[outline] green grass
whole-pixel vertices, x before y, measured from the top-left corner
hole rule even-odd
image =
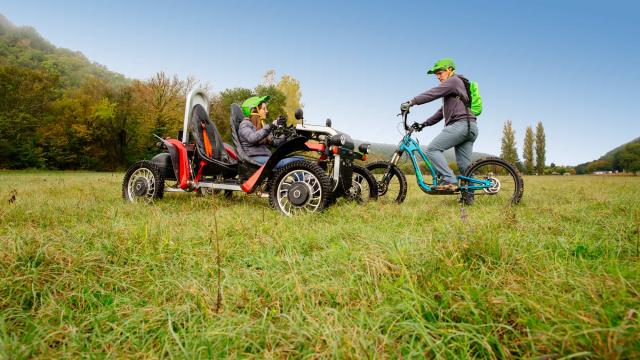
[[[166,357],[185,358],[249,357],[262,358],[421,358],[426,357],[477,358],[561,357],[640,358],[640,177],[525,177],[525,194],[520,206],[477,205],[466,209],[466,219],[454,197],[422,195],[409,177],[410,191],[404,205],[367,204],[363,207],[341,202],[322,214],[288,219],[269,209],[266,199],[237,195],[230,201],[213,198],[197,198],[192,194],[170,194],[154,205],[125,204],[120,198],[121,174],[42,172],[0,172],[0,358],[64,358],[91,357],[130,358]],[[221,259],[221,299],[218,295],[216,255],[216,221]],[[15,202],[9,203],[14,189]]]

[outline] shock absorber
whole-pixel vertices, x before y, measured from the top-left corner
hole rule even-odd
[[[389,162],[389,165],[385,174],[382,179],[384,184],[388,184],[391,179],[392,175],[391,168],[397,164],[402,155],[402,152],[398,151],[396,151],[392,156]]]
[[[402,153],[398,151],[396,151],[392,156],[390,161],[389,161],[391,165],[397,165],[397,163],[401,157],[402,155]]]

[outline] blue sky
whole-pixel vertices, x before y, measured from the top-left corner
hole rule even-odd
[[[634,106],[640,101],[640,47],[639,2],[602,1],[455,1],[325,1],[310,3],[299,1],[115,1],[54,1],[2,0],[0,11],[16,24],[32,26],[55,45],[83,52],[89,58],[131,78],[145,79],[160,71],[184,77],[190,75],[210,84],[214,91],[235,87],[255,87],[267,70],[274,69],[278,75],[288,74],[301,81],[306,121],[320,123],[330,117],[335,127],[357,138],[396,144],[400,139],[396,116],[400,103],[437,84],[435,77],[426,75],[426,69],[441,56],[455,58],[459,73],[479,82],[485,109],[479,120],[480,135],[474,147],[476,151],[499,154],[503,122],[512,120],[520,153],[526,126],[542,121],[547,134],[547,162],[572,165],[595,159],[614,147],[640,136],[640,123]],[[438,102],[414,108],[411,119],[422,121],[440,107]],[[443,128],[441,123],[419,134],[420,141],[425,145]]]

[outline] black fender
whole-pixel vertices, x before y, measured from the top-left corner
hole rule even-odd
[[[154,164],[158,166],[165,180],[177,180],[175,173],[174,166],[173,166],[171,154],[167,152],[163,153],[160,153],[154,156],[151,160]]]

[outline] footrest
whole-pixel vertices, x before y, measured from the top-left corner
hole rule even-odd
[[[428,192],[427,193],[427,194],[434,195],[450,195],[459,194],[460,192],[460,190],[437,190],[435,189]]]

